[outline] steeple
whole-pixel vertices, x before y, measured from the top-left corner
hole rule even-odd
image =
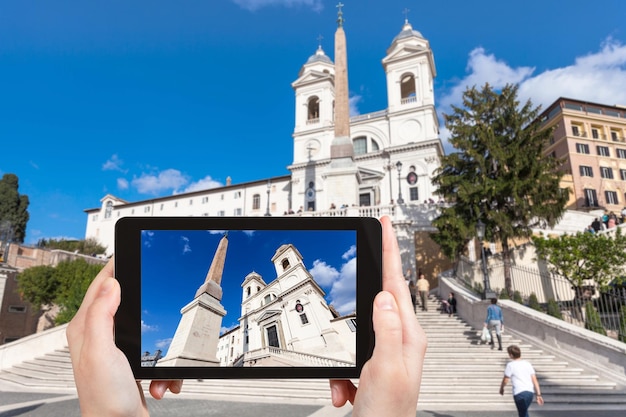
[[[198,289],[194,298],[196,298],[205,293],[209,294],[219,301],[221,301],[222,296],[221,281],[225,262],[228,243],[228,235],[226,232],[219,243],[211,264],[205,279],[205,281]]]
[[[354,151],[350,135],[349,92],[348,87],[347,60],[347,54],[346,37],[343,28],[344,22],[342,8],[344,6],[341,2],[336,6],[339,8],[337,21],[338,25],[335,35],[335,97],[334,138],[331,145],[331,160],[346,159],[342,165],[349,163],[352,159]]]

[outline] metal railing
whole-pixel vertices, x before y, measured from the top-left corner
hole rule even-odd
[[[509,298],[527,306],[559,318],[569,323],[592,330],[626,343],[626,285],[610,285],[606,288],[600,288],[593,282],[586,282],[581,286],[575,286],[562,276],[531,266],[511,265],[511,295],[505,293],[504,266],[501,260],[492,259],[488,266],[491,289],[502,298]],[[456,279],[479,294],[483,292],[481,264],[463,257],[459,261],[456,271]]]

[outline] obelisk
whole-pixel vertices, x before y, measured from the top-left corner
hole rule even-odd
[[[221,303],[222,293],[221,282],[228,244],[228,238],[226,233],[220,241],[203,284],[199,287],[193,300],[181,309],[181,318],[169,349],[167,355],[157,363],[157,366],[220,366],[220,362],[216,357],[220,331],[222,323],[222,318],[227,314]]]
[[[338,3],[338,25],[335,35],[335,77],[334,137],[331,144],[331,166],[326,174],[327,204],[344,205],[358,204],[358,191],[357,168],[354,163],[354,151],[350,131],[350,116],[347,59],[347,46],[345,33],[343,27],[344,22],[342,8],[344,4]]]

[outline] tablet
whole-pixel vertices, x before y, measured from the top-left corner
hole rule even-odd
[[[116,345],[125,353],[136,379],[279,378],[358,378],[362,367],[372,353],[374,338],[371,316],[373,299],[381,289],[382,267],[381,224],[373,218],[332,217],[126,217],[117,221],[115,229],[115,275],[121,285],[122,299],[115,320]]]

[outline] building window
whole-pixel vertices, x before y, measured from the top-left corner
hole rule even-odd
[[[579,143],[576,144],[576,149],[577,153],[585,154],[589,154],[590,153],[589,146],[590,145]]]
[[[162,202],[160,205],[160,211],[163,211],[164,207],[164,205]]]
[[[261,201],[260,194],[255,194],[253,195],[252,208],[254,210],[259,210]]]
[[[203,204],[208,203],[208,198],[209,200],[208,196],[204,196],[206,197],[202,197],[201,203]]]
[[[626,169],[622,169],[618,170],[620,171],[620,176],[621,180],[626,181]]]
[[[371,205],[371,197],[370,193],[364,193],[359,195],[359,206],[364,207],[372,206]]]
[[[579,126],[575,125],[572,125],[572,132],[574,136],[580,136],[580,131]]]
[[[177,208],[178,206],[178,202],[177,201],[174,203],[174,207]]]
[[[613,191],[605,191],[605,195],[606,203],[615,205],[619,204],[617,196],[617,192]]]
[[[283,258],[282,265],[283,271],[287,270],[290,266],[289,260],[286,257],[284,260]]]
[[[582,165],[578,168],[580,168],[580,175],[582,176],[589,177],[593,177],[593,172],[592,167],[588,166],[584,166]]]
[[[409,197],[410,201],[417,201],[419,200],[419,196],[418,187],[413,187],[409,188]]]
[[[144,209],[144,213],[146,213],[150,212],[150,206],[145,206]]]
[[[598,128],[592,128],[591,130],[592,134],[592,138],[595,139],[599,139],[600,137],[599,131]]]
[[[350,319],[346,321],[346,322],[348,326],[352,332],[356,332],[357,326],[357,324],[356,319]]]
[[[365,137],[358,137],[353,140],[353,143],[354,155],[362,155],[367,153],[367,138]]]
[[[98,219],[98,215],[96,214],[92,216],[92,221],[97,221]]]
[[[415,79],[413,74],[407,74],[402,77],[400,84],[401,100],[401,104],[411,103],[412,102],[416,102],[416,92]]]
[[[308,319],[306,315],[306,313],[302,313],[301,315],[300,313],[300,318],[303,325],[305,325],[309,323]]]
[[[112,211],[113,207],[113,203],[110,201],[109,200],[106,204],[104,218],[106,219],[111,218]]]
[[[621,159],[626,159],[626,149],[618,148],[616,150],[617,157]]]
[[[223,210],[219,210],[217,214],[217,216],[221,217],[225,217],[225,211]]]
[[[615,131],[611,131],[610,134],[611,134],[611,138],[613,141],[617,141],[619,140],[618,137],[618,133]]]
[[[234,216],[242,216],[242,210],[241,208],[238,208],[234,209]]]
[[[606,167],[600,167],[600,173],[602,178],[611,179],[615,178],[614,177],[612,168]]]
[[[610,157],[610,152],[608,147],[606,146],[597,146],[597,153],[599,156]]]
[[[316,96],[312,96],[314,97],[309,98],[307,106],[307,123],[314,123],[319,122],[320,106],[320,99]]]
[[[238,199],[241,198],[241,191],[235,191],[234,194],[234,199]]]
[[[190,206],[193,205],[193,199],[191,199],[190,198],[189,203]]]
[[[588,207],[598,207],[598,202],[597,197],[596,190],[592,189],[584,189],[585,201],[585,206]]]
[[[26,311],[26,307],[24,306],[9,306],[8,308],[8,312],[11,313],[25,313]]]

